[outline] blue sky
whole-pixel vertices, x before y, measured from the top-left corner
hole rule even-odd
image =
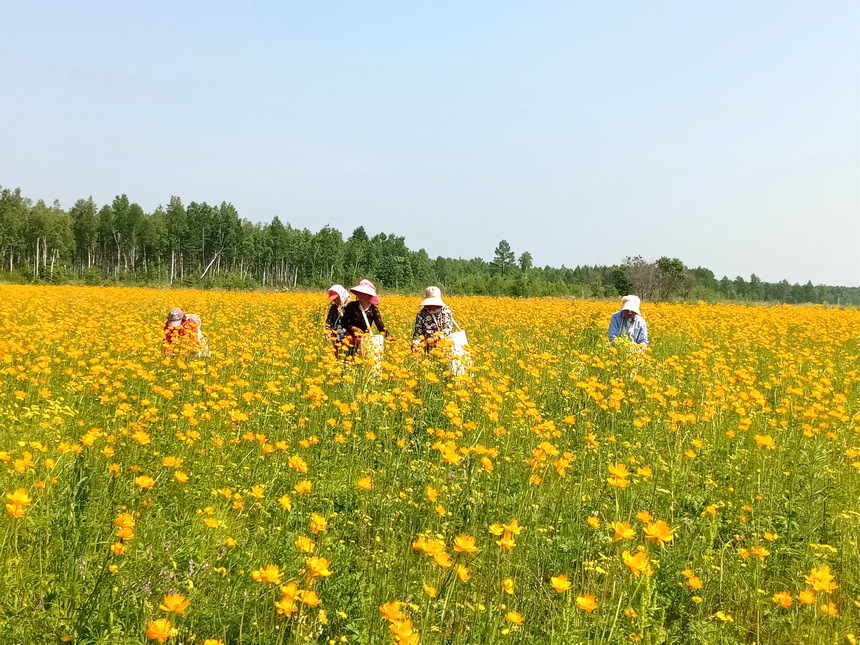
[[[425,2],[231,3],[5,2],[0,43],[0,185],[67,206],[90,194],[101,205],[122,192],[149,211],[176,195],[185,201],[233,202],[241,216],[257,222],[279,218],[314,231],[329,223],[348,236],[355,227],[405,236],[408,247],[443,256],[491,258],[499,239],[507,239],[516,253],[529,250],[537,265],[615,264],[629,255],[676,257],[730,276],[755,274],[764,279],[860,286],[860,4],[853,2]]]

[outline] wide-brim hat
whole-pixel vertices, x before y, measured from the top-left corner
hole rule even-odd
[[[637,314],[641,315],[640,308],[640,298],[634,295],[627,295],[622,298],[622,302],[621,311],[632,311]]]
[[[420,302],[420,307],[431,306],[444,306],[445,304],[441,296],[441,291],[438,287],[433,286],[425,288],[425,298]]]
[[[371,305],[379,305],[380,300],[375,287],[371,281],[364,279],[356,286],[350,289],[350,293],[356,294],[361,293],[371,296]]]

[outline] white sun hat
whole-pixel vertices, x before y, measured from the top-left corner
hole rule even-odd
[[[441,297],[441,290],[435,286],[430,286],[425,289],[424,299],[420,302],[420,307],[431,306],[444,306],[445,304]]]
[[[627,295],[622,298],[622,303],[621,310],[623,311],[627,310],[635,312],[637,314],[641,315],[640,308],[640,298],[634,295]]]

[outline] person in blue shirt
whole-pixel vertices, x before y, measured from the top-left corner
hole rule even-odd
[[[644,348],[648,346],[648,339],[647,324],[640,312],[640,298],[634,295],[627,295],[622,298],[622,304],[620,310],[612,315],[608,330],[609,342],[614,346],[616,340],[620,335],[625,334],[631,342]]]

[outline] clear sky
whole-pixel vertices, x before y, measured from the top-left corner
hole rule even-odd
[[[297,227],[317,230],[328,223],[348,236],[355,227],[405,236],[408,247],[443,256],[491,259],[498,240],[507,239],[517,254],[528,249],[537,265],[616,264],[629,255],[678,257],[689,266],[706,266],[718,275],[860,286],[860,2],[847,1],[505,2],[421,1],[255,2],[34,2],[3,2],[0,44],[0,185],[68,207],[90,194],[100,206],[123,192],[149,212],[176,195],[184,201],[231,202],[245,219],[268,222],[275,215]]]

